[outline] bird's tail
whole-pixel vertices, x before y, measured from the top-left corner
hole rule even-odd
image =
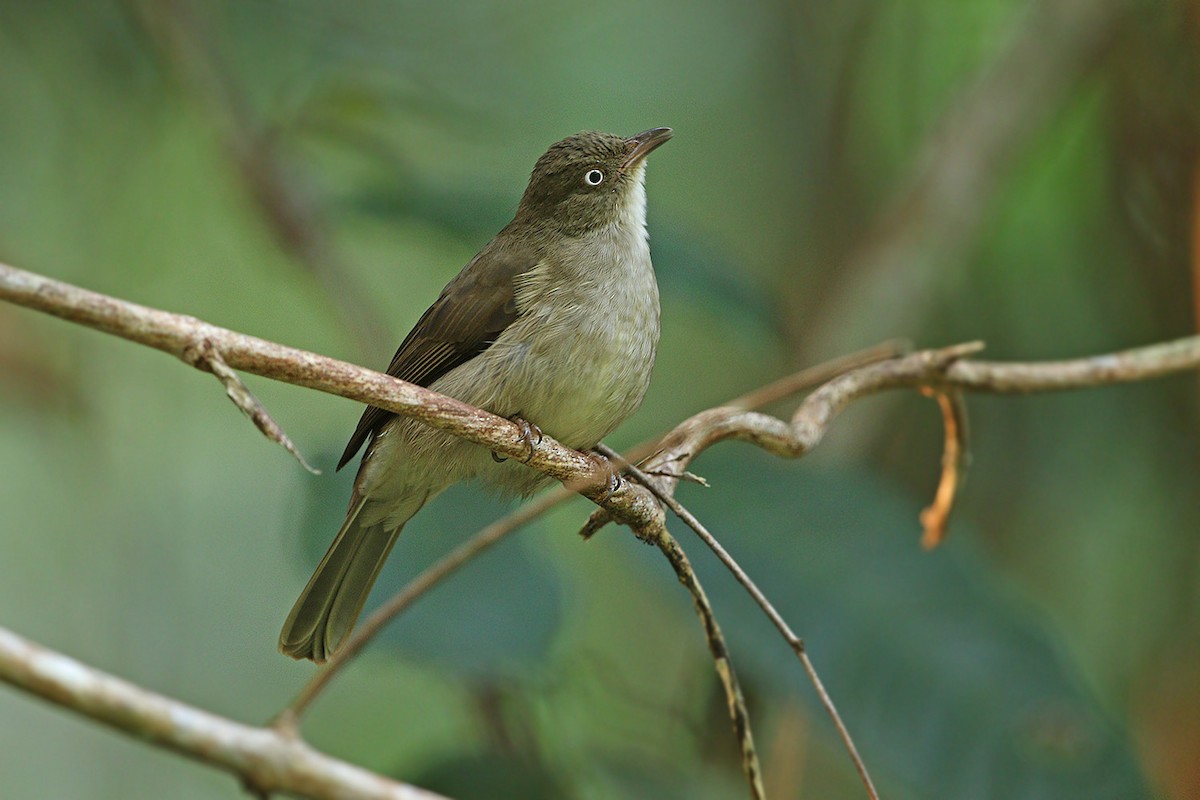
[[[334,654],[347,637],[359,617],[372,587],[406,520],[422,506],[425,498],[398,525],[390,519],[362,519],[376,515],[362,513],[368,499],[362,497],[350,510],[337,535],[286,619],[279,638],[279,650],[289,656],[321,663]]]

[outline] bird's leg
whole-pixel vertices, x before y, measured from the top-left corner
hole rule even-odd
[[[523,460],[527,463],[531,460],[534,454],[536,445],[540,444],[543,439],[543,433],[537,425],[523,418],[518,413],[507,418],[520,428],[520,437],[527,445],[529,449],[528,455]],[[498,455],[493,450],[491,454],[494,461],[501,463],[507,459]]]

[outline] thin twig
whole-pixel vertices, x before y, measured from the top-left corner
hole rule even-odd
[[[959,359],[948,366],[939,385],[987,393],[1036,393],[1075,390],[1153,379],[1200,367],[1200,336],[1190,336],[1175,340],[1099,355],[1068,360],[1006,363]]]
[[[899,356],[911,351],[911,343],[905,340],[895,339],[882,342],[874,346],[806,368],[759,388],[746,393],[722,405],[750,410],[760,408],[826,382],[853,370]],[[629,457],[636,460],[639,456],[631,449]]]
[[[291,439],[241,379],[237,372],[228,366],[207,338],[198,346],[185,351],[181,356],[185,361],[198,369],[211,372],[225,387],[227,396],[255,425],[265,436],[283,447],[311,474],[320,475],[321,471],[311,466],[297,449]]]
[[[753,800],[764,800],[766,796],[760,764],[753,738],[747,707],[724,638],[707,597],[684,552],[662,522],[656,528],[640,534],[640,538],[652,543],[666,556],[681,583],[689,592],[705,632],[706,640],[725,694],[728,710],[739,745],[743,772],[747,779]]]
[[[605,456],[623,464],[624,469],[641,482],[681,520],[690,527],[726,567],[768,617],[801,662],[816,690],[822,704],[836,728],[872,800],[878,800],[878,795],[865,764],[831,697],[827,692],[808,656],[803,640],[797,636],[766,596],[736,561],[704,525],[670,493],[662,490],[657,481],[602,444],[599,448]]]
[[[29,641],[0,627],[0,680],[52,703],[77,712],[121,732],[237,775],[250,790],[262,796],[281,793],[313,798],[360,798],[364,800],[443,800],[442,796],[386,778],[319,752],[296,738],[271,729],[249,726],[147,690]]]
[[[867,791],[870,800],[879,800],[879,795],[873,784],[867,768],[847,728],[808,655],[803,641],[791,629],[753,582],[707,529],[672,495],[666,495],[668,505],[718,556],[734,574],[776,626],[800,661],[822,704],[833,723]]]
[[[960,391],[940,391],[926,387],[921,392],[935,398],[942,413],[945,438],[942,462],[942,471],[933,501],[920,513],[920,521],[923,528],[921,544],[927,550],[937,547],[944,541],[947,533],[947,523],[959,489],[965,479],[969,459],[967,414],[965,404]]]

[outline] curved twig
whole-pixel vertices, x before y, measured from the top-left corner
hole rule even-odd
[[[961,391],[940,391],[927,387],[921,393],[936,398],[942,413],[945,438],[942,462],[942,471],[933,501],[919,514],[923,531],[921,543],[925,549],[932,549],[940,545],[946,537],[948,520],[958,492],[965,478],[969,459],[967,414]]]
[[[664,521],[652,530],[639,533],[640,538],[655,545],[667,558],[683,586],[688,590],[705,632],[706,641],[726,697],[727,707],[740,750],[742,770],[749,784],[752,798],[762,800],[766,797],[761,768],[753,738],[747,707],[721,631],[706,595],[683,550],[668,531]]]

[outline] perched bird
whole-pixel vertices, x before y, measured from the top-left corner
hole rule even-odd
[[[628,138],[600,132],[581,132],[555,143],[537,161],[513,220],[463,268],[400,344],[387,373],[522,423],[532,449],[536,430],[578,450],[593,447],[639,407],[648,386],[659,337],[659,297],[646,234],[645,158],[671,137],[671,128],[655,128]],[[483,447],[376,407],[367,407],[340,460],[339,470],[366,444],[344,523],[283,625],[278,645],[285,655],[322,662],[336,652],[356,622],[374,582],[405,523],[427,502],[454,483],[473,478],[509,494],[529,494],[548,479],[519,462],[496,459]]]

